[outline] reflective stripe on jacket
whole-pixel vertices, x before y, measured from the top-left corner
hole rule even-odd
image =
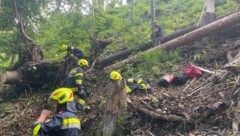
[[[129,93],[135,90],[141,89],[146,90],[150,89],[150,88],[149,84],[141,79],[135,78],[136,79],[132,78],[130,78],[126,80],[126,89],[128,93]]]
[[[66,112],[59,113],[54,116],[50,121],[43,122],[36,125],[33,130],[33,136],[70,136],[78,136],[80,129],[80,121],[77,116],[73,113],[68,111],[64,111]]]
[[[66,87],[71,88],[77,87],[77,85],[82,85],[83,79],[83,70],[80,66],[76,66],[78,67],[73,68],[70,72],[67,78],[66,83]]]

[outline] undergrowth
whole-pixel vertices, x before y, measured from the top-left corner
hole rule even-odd
[[[136,63],[132,65],[128,65],[123,68],[122,69],[123,75],[126,76],[142,77],[153,78],[156,74],[156,76],[165,74],[166,73],[172,73],[172,71],[174,71],[176,62],[177,63],[179,63],[183,60],[182,59],[178,51],[171,51],[169,52],[162,50],[158,51],[155,51],[143,53],[140,53],[138,59],[137,63]]]

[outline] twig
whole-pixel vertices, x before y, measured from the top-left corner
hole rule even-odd
[[[91,69],[89,69],[84,73],[86,74],[92,72],[92,70],[93,70],[98,59],[98,58],[94,60],[90,68]]]
[[[193,66],[204,72],[211,74],[216,74],[216,72],[211,71],[200,67],[193,64],[190,64]]]
[[[142,100],[138,98],[137,98],[139,101],[145,105],[152,110],[156,110],[154,108]]]

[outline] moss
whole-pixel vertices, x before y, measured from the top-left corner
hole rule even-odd
[[[127,124],[128,119],[129,115],[129,113],[128,112],[124,112],[123,114],[118,117],[116,129],[113,135],[123,136],[130,135],[126,133],[128,133],[128,131],[126,131],[129,127]]]

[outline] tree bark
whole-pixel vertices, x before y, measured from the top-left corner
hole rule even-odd
[[[130,55],[135,52],[142,51],[143,51],[150,48],[151,46],[151,44],[149,43],[144,44],[140,45],[140,47],[135,49],[130,49],[114,54],[111,56],[105,58],[101,60],[97,63],[97,65],[106,66],[110,64],[115,63],[113,62],[119,59],[123,59],[126,58]]]
[[[11,65],[15,64],[17,58],[17,54],[15,53],[13,53],[11,61],[10,65],[11,63]]]
[[[37,45],[33,44],[31,48],[31,56],[32,54],[31,58],[32,56],[31,61],[37,62],[35,61],[43,60],[43,55],[42,51]]]
[[[141,112],[144,113],[149,116],[153,118],[158,119],[169,121],[188,121],[188,119],[175,115],[165,115],[162,113],[157,113],[156,111],[152,111],[146,108],[139,106],[137,107],[136,105],[135,108],[136,109]]]
[[[49,85],[49,87],[53,88],[57,85],[61,85],[65,79],[66,78],[64,73],[65,73],[66,68],[63,64],[56,62],[53,63],[41,61],[39,62],[28,62],[21,66],[21,67],[14,71],[6,71],[0,75],[0,80],[1,84],[21,85],[22,86],[27,85],[29,89],[30,88],[34,89],[38,89],[43,86]]]
[[[240,22],[240,12],[237,12],[212,23],[200,28],[193,31],[177,38],[162,44],[155,47],[147,51],[150,52],[162,49],[164,49],[168,51],[184,45],[188,44],[206,36],[212,33],[217,31],[222,30],[228,26],[235,24]],[[137,60],[137,55],[136,55],[129,58],[118,63],[117,62],[117,66],[115,65],[111,65],[107,67],[104,68],[105,71],[108,71],[113,69],[117,69],[121,67],[123,65],[138,61]]]
[[[207,0],[205,1],[206,3],[206,9],[205,14],[204,12],[202,19],[201,17],[201,21],[200,25],[203,26],[204,26],[215,21],[216,20],[215,7],[215,0]],[[209,35],[208,37],[205,37],[201,40],[206,43],[210,41],[209,40],[213,38],[213,35]]]
[[[118,121],[122,116],[127,107],[126,95],[125,84],[123,81],[116,81],[109,83],[107,87],[106,86],[108,94],[106,104],[102,121],[100,129],[101,129],[99,134],[102,136],[107,136],[120,135],[124,133],[120,131],[121,126]]]
[[[21,79],[21,73],[20,75],[19,71],[7,71],[3,73],[0,75],[0,80],[1,84],[15,84],[19,82],[19,79]]]

